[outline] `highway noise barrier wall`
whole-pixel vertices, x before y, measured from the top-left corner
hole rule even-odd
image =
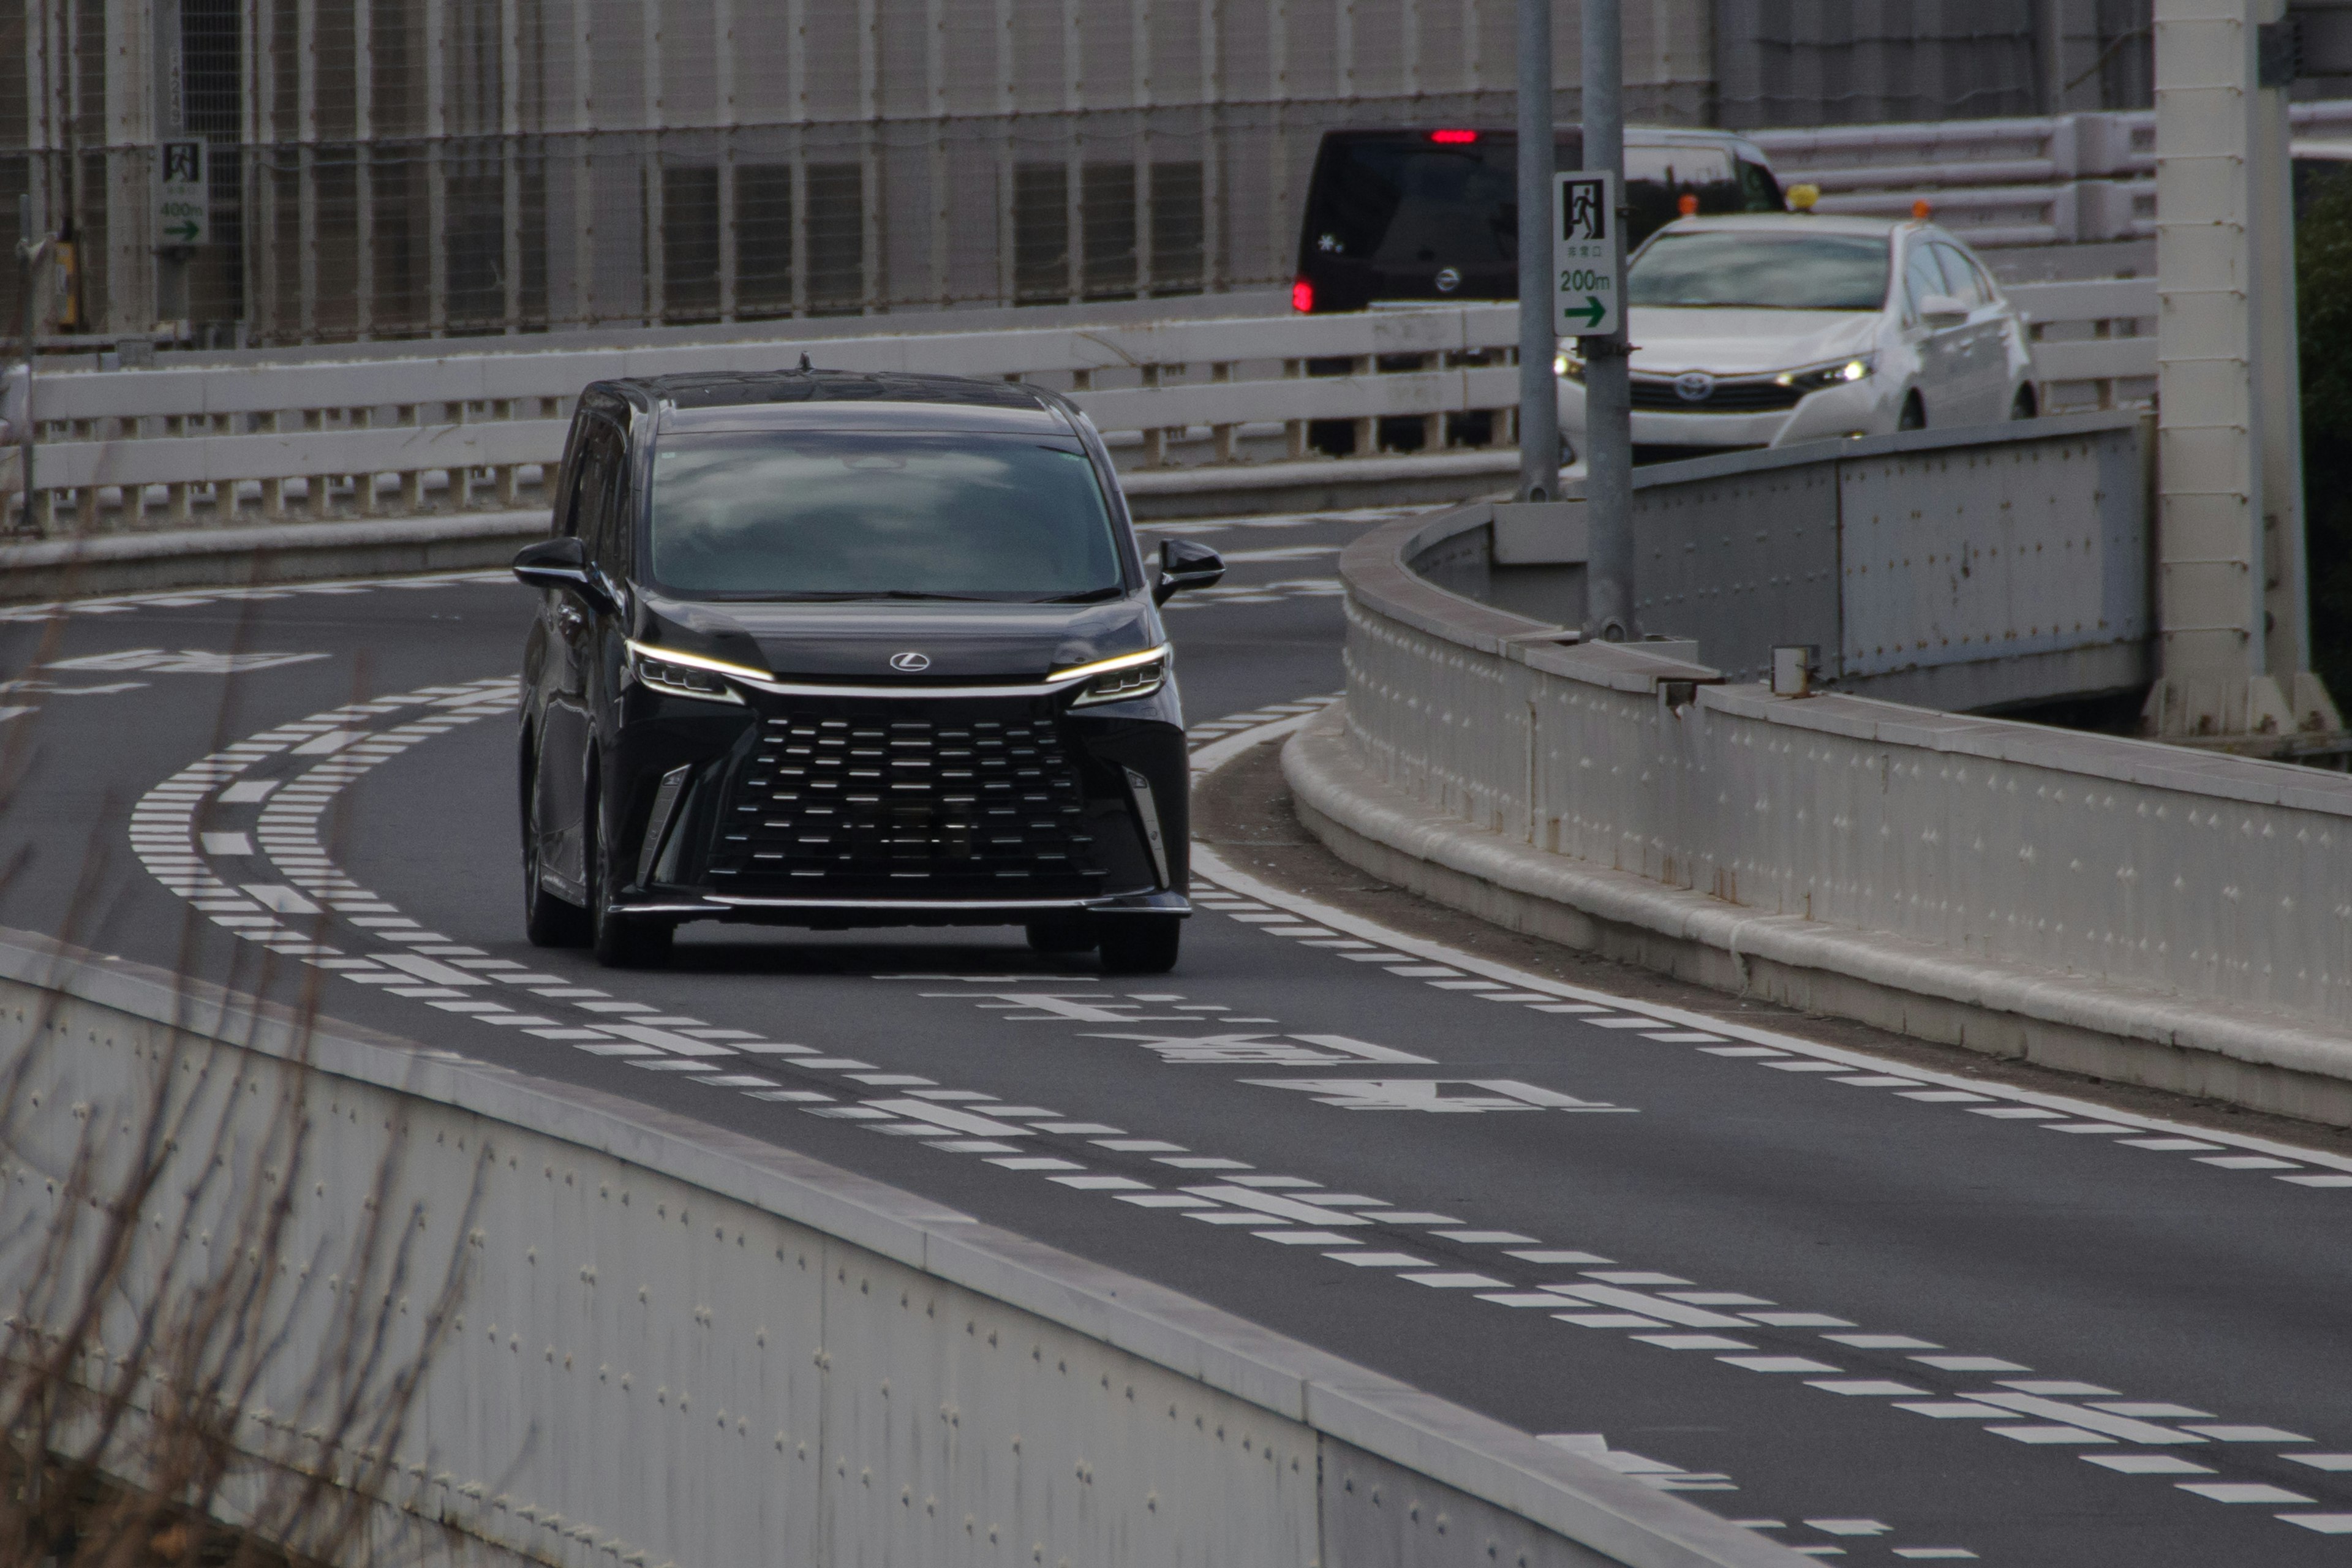
[[[1496,509],[1475,507],[1393,523],[1361,538],[1341,556],[1348,622],[1346,700],[1291,742],[1284,763],[1303,820],[1340,855],[1377,875],[1505,923],[1715,984],[1971,1048],[2338,1124],[2352,1124],[2352,782],[2329,772],[1831,694],[1783,698],[1696,662],[1701,643],[1578,646],[1562,627],[1447,592],[1412,567],[1463,574]]]
[[[742,1564],[1252,1565],[1791,1568],[1811,1560],[1576,1456],[1181,1297],[750,1138],[584,1089],[529,1079],[400,1041],[326,1028],[154,972],[13,933],[0,935],[0,1173],[14,1221],[0,1237],[0,1267],[21,1356],[32,1280],[47,1220],[110,1191],[158,1107],[177,1116],[122,1277],[77,1365],[90,1386],[128,1363],[142,1292],[174,1238],[203,1251],[206,1270],[236,1268],[258,1194],[287,1215],[275,1271],[265,1247],[247,1251],[287,1343],[225,1413],[247,1461],[224,1507],[255,1509],[272,1475],[330,1474],[365,1491],[370,1552],[610,1568],[737,1568]],[[364,1379],[316,1364],[358,1324],[383,1328],[377,1383],[421,1364],[404,1421],[340,1427],[325,1407]],[[98,1151],[94,1187],[72,1178],[82,1148]],[[62,1275],[93,1267],[78,1241]],[[376,1226],[373,1255],[352,1250]]]

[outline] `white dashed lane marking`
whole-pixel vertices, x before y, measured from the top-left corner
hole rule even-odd
[[[1406,1210],[1368,1194],[1328,1194],[1308,1178],[1259,1173],[1251,1163],[1028,1105],[668,1014],[498,958],[426,929],[343,874],[320,845],[319,827],[341,792],[376,765],[433,735],[511,708],[513,682],[502,678],[348,706],[266,731],[189,765],[143,797],[129,827],[135,852],[155,878],[226,931],[320,969],[464,1017],[804,1111],[1129,1204],[1247,1231],[1255,1237],[1508,1310],[1535,1309],[1570,1327],[1794,1382],[1846,1398],[1881,1397],[1921,1415],[1974,1420],[2000,1436],[2074,1447],[2309,1444],[2308,1437],[2270,1426],[2159,1421],[2180,1405],[2120,1400],[2114,1391],[2074,1381],[1996,1378],[1994,1389],[1906,1402],[1931,1374],[2030,1371],[2000,1357],[1912,1352],[1913,1381],[1860,1376],[1811,1355],[1767,1352],[1719,1331],[1855,1330],[1851,1321],[1643,1269],[1511,1232],[1471,1230],[1455,1215]],[[1203,907],[1286,910],[1301,924],[1425,980],[1494,980],[1465,994],[1570,1010],[1576,1022],[1631,1020],[1656,1035],[1747,1039],[1776,1059],[1813,1052],[1830,1070],[1884,1065],[1748,1030],[1691,1027],[1710,1022],[1557,985],[1284,896],[1230,871],[1204,848]],[[1107,994],[1098,976],[903,976],[958,984],[954,995],[1045,1026],[1210,1020],[1180,993]],[[1612,1111],[1619,1109],[1514,1081],[1388,1079],[1249,1079],[1349,1110]],[[1419,1059],[1344,1037],[1248,1033],[1187,1036],[1084,1030],[1177,1061]],[[1365,1243],[1412,1236],[1461,1248],[1492,1248],[1500,1269],[1432,1267],[1421,1255]],[[2223,1502],[2310,1505],[2308,1498],[2262,1483],[2226,1481],[2198,1494]],[[207,829],[198,851],[197,810],[212,798],[260,807],[252,830]],[[1822,1337],[1848,1352],[1890,1354],[1927,1341],[1850,1332]],[[1324,705],[1322,699],[1239,716],[1257,728],[1293,727]],[[280,882],[218,876],[205,858],[248,859],[268,858]],[[770,1065],[836,1079],[826,1090],[791,1087],[745,1067]],[[2129,1449],[2080,1456],[2116,1473],[2156,1475]],[[317,757],[302,772],[272,780],[239,776],[278,757]],[[2095,1107],[1969,1107],[2095,1121]],[[2277,1518],[2320,1531],[2346,1515],[2278,1512]],[[318,939],[331,932],[377,945],[371,955],[349,954]],[[2162,1124],[2117,1117],[2098,1131],[2166,1130]],[[523,989],[547,1010],[521,1012],[499,998]],[[2352,1456],[2313,1455],[2313,1469],[2352,1468]],[[1579,1264],[1571,1279],[1507,1279]],[[1888,1084],[1940,1084],[1933,1075],[1886,1073]],[[1897,1554],[1949,1558],[1960,1548],[1919,1547]],[[1225,725],[1223,749],[1260,738]],[[422,715],[380,730],[379,721],[422,709]]]

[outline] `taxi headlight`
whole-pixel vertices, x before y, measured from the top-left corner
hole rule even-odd
[[[1554,375],[1581,384],[1584,378],[1585,362],[1574,339],[1559,340],[1554,363]]]
[[[1874,355],[1863,355],[1782,373],[1773,378],[1776,384],[1807,393],[1858,382],[1869,376],[1874,368]]]

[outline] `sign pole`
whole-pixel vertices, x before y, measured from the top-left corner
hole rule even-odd
[[[32,195],[25,194],[19,196],[20,234],[16,247],[20,267],[20,291],[25,371],[21,408],[20,455],[21,502],[19,528],[27,533],[36,531],[34,383],[37,346],[37,309],[34,286],[41,245],[36,242]]]
[[[1622,297],[1612,300],[1608,332],[1580,337],[1585,367],[1586,429],[1582,453],[1587,471],[1584,490],[1589,544],[1584,633],[1586,638],[1618,642],[1637,637],[1633,584],[1635,555],[1630,526],[1631,471],[1629,350]],[[1622,185],[1622,42],[1620,0],[1585,0],[1582,11],[1582,162],[1588,171],[1606,174],[1612,205]],[[1605,214],[1606,276],[1622,281],[1624,272],[1623,208]]]
[[[1519,313],[1518,500],[1549,501],[1558,498],[1559,460],[1558,397],[1553,363],[1558,346],[1553,321],[1553,185],[1555,174],[1551,0],[1517,0],[1517,243]]]

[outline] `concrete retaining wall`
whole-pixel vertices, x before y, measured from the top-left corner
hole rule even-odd
[[[162,1075],[226,1130],[230,1168],[271,1184],[290,1178],[301,1256],[355,1235],[387,1154],[398,1169],[383,1212],[415,1226],[415,1280],[398,1289],[394,1339],[415,1342],[437,1259],[456,1246],[471,1270],[455,1325],[429,1370],[381,1498],[381,1538],[424,1521],[434,1552],[592,1568],[789,1564],[1266,1564],[1793,1568],[1805,1559],[1667,1496],[1425,1394],[1153,1287],[756,1141],[585,1090],[528,1079],[397,1041],[330,1030],[310,1037],[307,1073],[290,1018],[173,986],[167,975],[0,937],[0,1072],[25,1070],[0,1173],[20,1221],[33,1220],[89,1116],[131,1121]],[[288,1356],[247,1397],[238,1429],[283,1463],[343,1463],[307,1429],[300,1381],[339,1286],[311,1279]],[[24,1224],[0,1249],[0,1277],[19,1285],[40,1226]],[[290,1166],[268,1143],[297,1115],[313,1126],[307,1163]],[[208,1140],[193,1136],[169,1192],[205,1163]],[[198,1223],[231,1237],[226,1190]]]
[[[1347,552],[1349,694],[1343,710],[1294,742],[1286,765],[1305,815],[1343,855],[1440,898],[1648,963],[1933,1038],[2332,1121],[2352,1121],[2352,779],[2312,770],[1838,696],[1780,700],[1662,649],[1559,645],[1559,630],[1444,591],[1406,569],[1455,522],[1454,519],[1400,522]]]

